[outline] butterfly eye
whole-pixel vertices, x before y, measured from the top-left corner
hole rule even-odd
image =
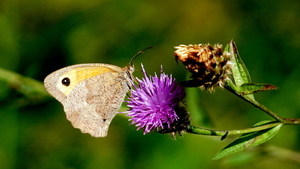
[[[62,79],[61,83],[65,86],[69,86],[70,84],[70,79],[66,77]]]

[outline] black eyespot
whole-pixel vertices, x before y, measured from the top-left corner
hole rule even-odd
[[[103,119],[103,122],[107,121],[105,120],[107,119]]]
[[[69,86],[70,84],[70,79],[66,77],[62,79],[61,83],[65,86]]]

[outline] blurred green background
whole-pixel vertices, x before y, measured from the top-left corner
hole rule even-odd
[[[159,72],[162,64],[166,73],[171,74],[180,81],[186,79],[187,74],[182,65],[175,62],[173,57],[174,47],[180,44],[218,43],[225,44],[233,38],[239,49],[240,54],[249,70],[253,81],[273,84],[281,88],[277,91],[269,91],[256,94],[256,99],[283,117],[300,117],[300,78],[300,53],[300,1],[296,0],[260,1],[261,0],[245,1],[234,0],[230,1],[213,0],[193,1],[152,0],[148,1],[130,0],[126,1],[118,0],[85,0],[0,0],[0,67],[23,75],[42,82],[45,76],[57,69],[73,64],[98,62],[126,66],[135,53],[149,46],[155,47],[135,59],[137,71],[133,74],[141,78],[140,63],[143,63],[148,73]],[[70,122],[66,120],[62,107],[59,102],[51,98],[38,100],[36,102],[26,101],[28,98],[12,89],[5,81],[10,78],[1,74],[0,109],[0,168],[42,169],[46,168],[67,169],[79,168],[90,169],[98,168],[111,169],[145,169],[188,168],[192,169],[205,168],[211,169],[218,168],[237,168],[250,169],[270,168],[275,169],[284,167],[289,169],[300,168],[300,126],[284,126],[278,134],[266,144],[217,161],[210,160],[214,155],[236,137],[229,137],[221,142],[219,137],[200,136],[185,134],[183,138],[172,140],[169,136],[156,133],[144,135],[129,124],[128,120],[123,114],[118,114],[112,123],[107,138],[93,138],[87,134],[81,134],[79,130],[72,127]],[[187,97],[193,124],[205,127],[219,129],[240,129],[249,127],[259,121],[269,119],[267,115],[224,90],[218,90],[213,94],[196,89],[189,89],[200,95]]]

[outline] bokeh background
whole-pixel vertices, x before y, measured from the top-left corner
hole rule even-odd
[[[229,1],[213,0],[192,1],[156,0],[149,1],[129,0],[125,1],[119,0],[0,0],[0,67],[36,80],[41,83],[46,75],[59,68],[78,63],[108,63],[126,67],[132,55],[149,46],[155,47],[138,57],[134,62],[137,70],[134,75],[141,78],[140,63],[143,63],[149,75],[160,71],[160,65],[163,65],[165,72],[171,74],[180,81],[188,76],[182,65],[175,62],[173,57],[174,47],[180,44],[218,43],[225,44],[232,39],[236,42],[241,56],[249,70],[253,81],[274,84],[281,90],[257,93],[256,98],[262,103],[283,117],[300,117],[300,78],[300,53],[300,1],[293,0],[262,1],[258,0],[246,1],[233,0]],[[220,168],[240,168],[247,169],[274,168],[300,168],[300,126],[284,126],[276,136],[265,144],[216,161],[211,161],[212,156],[237,137],[229,137],[222,141],[217,137],[202,136],[187,134],[172,141],[171,136],[155,133],[144,135],[128,122],[128,118],[121,114],[117,115],[110,127],[107,138],[94,138],[73,128],[67,119],[59,102],[51,98],[25,102],[28,97],[17,92],[7,85],[7,81],[10,77],[3,74],[0,84],[0,168],[7,169],[18,168],[27,169],[66,169],[93,169],[97,168],[112,169],[145,169],[188,168],[192,169],[205,168],[211,169]],[[217,129],[240,129],[250,127],[258,121],[272,119],[259,110],[239,99],[225,90],[218,90],[212,94],[196,89],[190,89],[198,96],[187,97],[193,125]]]

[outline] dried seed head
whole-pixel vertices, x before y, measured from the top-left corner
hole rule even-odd
[[[213,46],[209,44],[201,44],[197,45],[181,45],[174,48],[176,49],[175,54],[175,58],[177,62],[179,59],[192,74],[191,77],[193,81],[197,81],[196,85],[207,90],[213,90],[216,85],[223,87],[224,80],[226,80],[230,71],[230,56],[228,52],[223,52],[222,45],[218,44]]]

